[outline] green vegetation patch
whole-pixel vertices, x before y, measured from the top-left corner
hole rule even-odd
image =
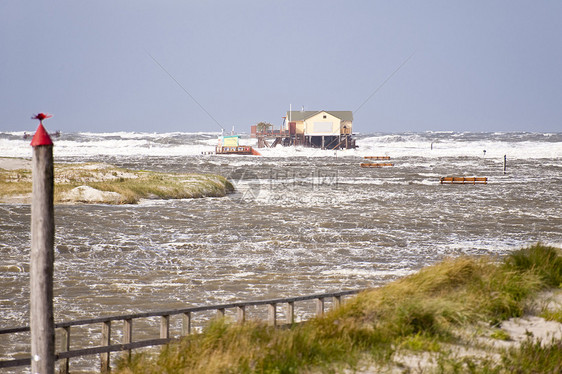
[[[546,320],[551,321],[555,321],[561,323],[562,323],[562,310],[556,310],[554,311],[546,310],[539,315]]]
[[[560,249],[548,246],[544,246],[539,243],[537,245],[521,249],[510,255],[506,262],[506,267],[516,270],[530,270],[537,274],[546,285],[554,287],[562,288],[562,259]]]
[[[560,257],[559,250],[538,244],[511,254],[502,264],[487,258],[467,258],[449,259],[380,288],[361,293],[338,308],[308,322],[279,329],[255,321],[242,325],[230,323],[223,319],[212,322],[202,334],[189,336],[179,342],[168,345],[158,354],[143,353],[134,355],[130,361],[119,361],[119,373],[293,373],[340,372],[359,369],[367,363],[376,368],[402,367],[393,361],[394,357],[428,352],[437,357],[434,368],[438,372],[533,372],[546,360],[559,360],[547,367],[549,371],[560,368],[560,341],[547,346],[528,344],[519,350],[502,352],[502,364],[485,357],[456,359],[446,347],[466,340],[458,331],[481,330],[482,322],[491,328],[512,317],[521,316],[532,298],[539,290],[551,287],[552,281],[562,275],[562,270],[557,264]],[[509,339],[509,336],[492,329],[494,339]],[[552,253],[557,255],[544,262],[544,257]],[[509,367],[515,371],[502,371],[501,367]],[[527,371],[519,371],[519,368],[532,368]]]
[[[85,163],[81,164],[56,164],[54,172],[55,176],[55,203],[61,203],[70,202],[124,204],[133,204],[144,198],[175,199],[209,197],[221,197],[234,191],[233,185],[224,177],[217,175],[165,173],[132,170],[120,168],[111,165],[98,163]],[[9,200],[10,196],[21,195],[30,195],[32,178],[30,170],[8,170],[0,169],[0,200]]]
[[[14,170],[10,170],[0,169],[0,198],[5,196],[20,195],[31,194],[32,189],[32,185],[31,170],[22,169]]]

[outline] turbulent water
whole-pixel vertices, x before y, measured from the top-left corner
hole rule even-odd
[[[101,161],[128,168],[172,172],[220,173],[233,181],[238,192],[227,197],[184,200],[146,200],[137,205],[56,205],[55,321],[198,305],[300,295],[377,286],[451,255],[503,255],[511,250],[539,242],[562,247],[562,133],[478,133],[428,132],[391,134],[360,134],[357,150],[333,151],[282,147],[260,150],[264,156],[224,156],[201,154],[213,151],[218,134],[206,133],[88,133],[64,134],[54,142],[55,162]],[[0,203],[0,328],[28,325],[30,221],[30,206]],[[19,133],[0,133],[0,157],[31,157],[31,148]],[[488,185],[440,185],[441,176],[467,176],[488,177]],[[364,156],[391,156],[392,168],[360,168]],[[0,348],[0,357],[11,357],[9,345]],[[244,137],[244,142],[255,146],[255,140]],[[504,174],[504,155],[508,166]]]

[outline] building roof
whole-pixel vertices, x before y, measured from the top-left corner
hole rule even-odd
[[[288,122],[290,117],[291,121],[303,121],[319,113],[325,112],[338,118],[343,121],[353,121],[353,116],[352,111],[330,111],[322,110],[320,111],[287,111],[287,120]]]

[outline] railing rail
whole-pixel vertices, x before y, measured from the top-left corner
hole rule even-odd
[[[286,304],[286,319],[285,324],[293,324],[295,320],[295,302],[316,300],[316,316],[323,315],[325,306],[325,299],[332,298],[334,308],[340,305],[343,297],[356,294],[364,290],[360,289],[303,296],[212,305],[191,307],[161,311],[154,311],[102,317],[55,323],[55,328],[63,330],[61,345],[62,350],[56,353],[56,360],[61,360],[60,373],[69,373],[69,358],[100,354],[100,372],[105,373],[110,371],[110,352],[126,352],[130,355],[133,349],[167,344],[176,338],[170,337],[170,317],[176,315],[182,315],[182,322],[181,337],[192,333],[192,313],[216,310],[218,316],[224,316],[227,309],[235,309],[238,323],[246,322],[246,307],[267,305],[267,321],[270,326],[278,326],[277,308],[279,304]],[[100,346],[70,350],[71,327],[87,325],[102,324],[102,330]],[[133,331],[133,319],[160,317],[160,338],[144,340],[132,341]],[[112,326],[114,321],[123,321],[122,336],[122,344],[111,344],[111,334]],[[31,358],[0,360],[0,368],[27,366],[31,364]],[[29,326],[6,328],[0,329],[0,335],[20,333],[31,331]]]

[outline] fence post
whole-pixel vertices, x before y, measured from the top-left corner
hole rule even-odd
[[[221,318],[225,317],[225,308],[221,308],[217,309],[217,317]]]
[[[165,339],[169,339],[169,335],[170,315],[163,315],[162,317],[161,315],[160,332],[160,338]]]
[[[186,336],[191,334],[191,312],[187,312],[183,314],[182,321],[182,336]]]
[[[243,323],[245,322],[246,316],[245,310],[245,306],[238,306],[237,309],[237,322],[242,324]]]
[[[51,116],[41,113],[32,118],[39,119],[40,123],[31,143],[33,150],[32,184],[31,225],[30,295],[31,362],[31,373],[53,374],[55,369],[55,339],[53,305],[54,242],[55,227],[53,198],[54,186],[53,143],[42,124],[42,120]]]
[[[324,298],[318,298],[316,304],[316,316],[322,316],[324,312]]]
[[[132,342],[133,326],[133,320],[131,319],[125,319],[123,322],[123,339],[122,343],[124,344],[128,344]],[[127,361],[130,361],[132,353],[132,350],[128,349],[130,350],[126,350],[125,356],[127,359]]]
[[[342,306],[341,305],[342,297],[340,296],[333,296],[332,300],[333,304],[333,309],[337,309]]]
[[[291,324],[293,324],[295,320],[294,315],[294,303],[295,302],[291,301],[287,303],[286,318],[286,323]]]
[[[101,346],[109,346],[111,339],[111,321],[103,322],[102,329],[101,342]],[[100,369],[101,373],[109,373],[110,369],[110,352],[100,353]]]
[[[277,324],[276,319],[276,304],[274,303],[270,303],[272,304],[268,304],[268,322],[269,326],[276,326]]]
[[[62,328],[61,353],[62,352],[68,352],[70,349],[70,326],[67,326]],[[63,374],[68,374],[69,372],[69,358],[65,358],[61,360],[60,367],[60,373]]]

